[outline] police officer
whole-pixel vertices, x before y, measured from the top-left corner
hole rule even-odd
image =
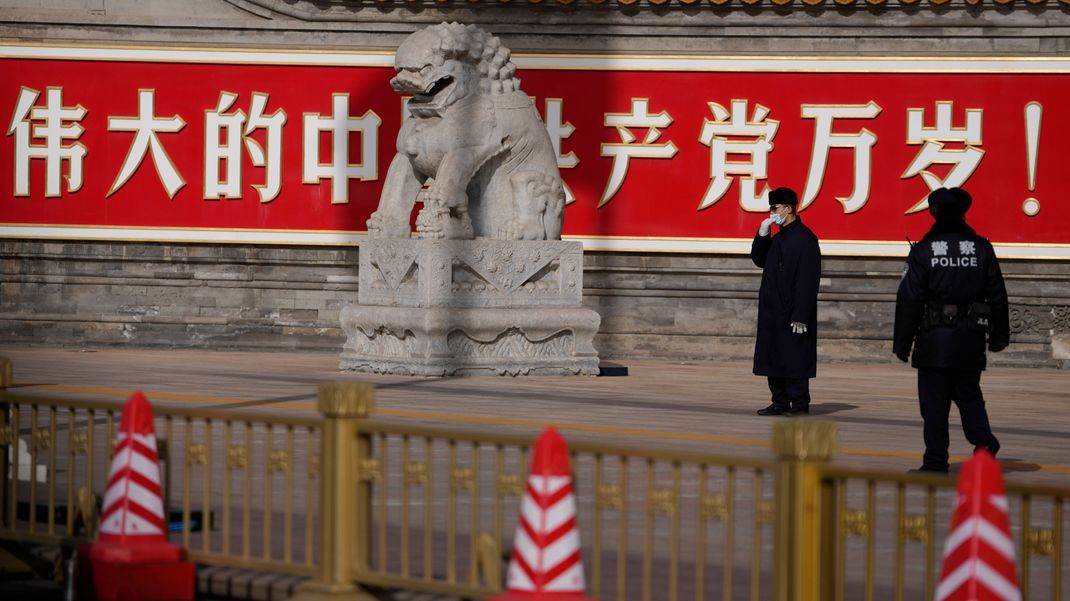
[[[753,374],[766,376],[771,394],[771,404],[756,413],[765,416],[808,414],[810,404],[809,379],[816,376],[817,300],[821,269],[821,258],[818,238],[802,221],[797,212],[798,197],[793,190],[782,186],[769,193],[770,217],[763,221],[752,243],[751,256],[756,266],[763,268],[759,299],[757,334],[754,355]],[[771,235],[771,224],[779,225],[778,234]]]
[[[980,384],[980,375],[986,364],[985,346],[991,352],[999,352],[1009,344],[1008,297],[997,259],[990,241],[976,234],[964,219],[971,202],[970,194],[958,188],[940,188],[928,195],[929,210],[935,221],[926,236],[911,248],[897,295],[893,350],[895,356],[905,363],[911,357],[913,366],[917,368],[920,409],[924,422],[925,455],[919,471],[948,473],[948,417],[952,400],[958,406],[965,436],[975,450],[986,449],[994,455],[1000,444],[991,431]]]

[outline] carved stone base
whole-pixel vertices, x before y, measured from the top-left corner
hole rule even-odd
[[[340,368],[367,372],[432,376],[449,375],[598,375],[599,359],[592,343],[601,318],[595,311],[581,308],[509,308],[475,309],[391,307],[350,305],[341,312],[341,324],[348,337],[341,356]]]
[[[582,246],[579,242],[556,240],[530,241],[491,240],[372,239],[361,244],[358,304],[346,306],[341,313],[341,326],[348,336],[341,358],[341,368],[382,373],[425,375],[481,374],[518,375],[525,374],[598,374],[598,357],[592,343],[601,319],[596,312],[582,308]]]
[[[582,244],[576,241],[546,240],[541,241],[398,239],[370,239],[360,246],[358,303],[368,306],[442,307],[472,308],[481,307],[519,307],[580,306],[582,290]]]

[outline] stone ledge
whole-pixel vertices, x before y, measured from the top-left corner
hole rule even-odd
[[[713,359],[748,360],[753,357],[754,335],[726,336],[673,334],[611,333],[601,332],[594,338],[603,358],[706,360]],[[818,338],[818,363],[882,362],[899,363],[891,354],[891,341],[882,339]],[[1040,343],[1013,343],[1002,353],[988,353],[988,367],[1004,366],[1048,368],[1070,364],[1070,360],[1053,359],[1050,344]]]
[[[321,290],[357,290],[357,285],[347,282],[330,282],[326,279],[284,279],[274,280],[252,279],[228,279],[196,278],[191,274],[187,277],[167,277],[161,278],[155,275],[143,275],[121,271],[119,275],[107,276],[73,275],[27,275],[7,273],[3,274],[4,284],[29,284],[48,285],[53,284],[76,285],[113,285],[140,286],[153,285],[160,287],[189,288],[235,288]]]

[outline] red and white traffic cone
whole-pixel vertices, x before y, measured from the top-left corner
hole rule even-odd
[[[77,573],[78,597],[100,601],[191,601],[194,597],[195,567],[186,560],[185,549],[167,542],[167,527],[151,405],[139,390],[132,395],[124,406],[102,510],[97,542],[79,547]]]
[[[935,597],[937,601],[1020,601],[1021,596],[1016,576],[1014,545],[1009,526],[1008,504],[999,463],[986,451],[980,450],[964,464],[960,476],[956,506],[945,543],[943,568]]]
[[[516,531],[512,557],[507,574],[507,592],[488,601],[590,601],[585,595],[585,582],[577,521],[577,509],[572,484],[567,445],[556,430],[550,427],[536,440],[526,492],[521,504],[519,523]]]

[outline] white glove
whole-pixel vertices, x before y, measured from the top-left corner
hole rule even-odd
[[[759,235],[764,237],[769,235],[771,230],[771,226],[774,222],[773,218],[769,217],[762,221],[760,225],[759,231]]]
[[[791,329],[794,334],[805,334],[807,330],[807,325],[802,322],[791,322]]]

